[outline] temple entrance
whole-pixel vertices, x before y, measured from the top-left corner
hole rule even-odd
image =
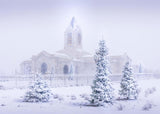
[[[42,74],[46,74],[47,70],[47,64],[46,63],[42,63],[41,68],[41,72]]]
[[[69,72],[69,69],[67,65],[65,65],[63,69],[63,73],[66,74],[70,73]]]

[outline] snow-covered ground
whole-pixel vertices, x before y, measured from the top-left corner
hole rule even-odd
[[[24,88],[18,89],[6,89],[4,88],[0,89],[0,114],[3,113],[10,113],[15,114],[13,113],[23,114],[21,113],[30,114],[28,113],[37,114],[51,113],[54,114],[97,114],[114,113],[135,112],[146,113],[146,111],[153,112],[159,112],[160,110],[160,99],[159,101],[160,93],[160,79],[145,79],[147,80],[142,80],[138,81],[139,86],[140,90],[139,98],[136,100],[124,100],[126,101],[119,100],[115,100],[115,103],[112,105],[106,105],[102,107],[99,107],[87,106],[88,102],[87,100],[90,96],[91,90],[90,86],[80,86],[66,87],[62,87],[52,88],[53,97],[51,98],[50,102],[46,103],[29,103],[23,102],[23,96],[24,96],[27,89],[22,89]],[[115,91],[115,95],[117,99],[118,97],[119,83],[117,82],[113,82],[113,84]]]

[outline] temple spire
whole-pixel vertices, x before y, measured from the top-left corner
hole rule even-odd
[[[71,23],[70,24],[72,27],[73,29],[75,26],[75,17],[72,17]]]
[[[74,16],[73,16],[69,24],[69,27],[65,30],[65,34],[64,41],[65,39],[64,44],[65,42],[64,48],[67,49],[65,48],[72,49],[81,49],[82,47],[82,37],[81,30],[77,24]]]

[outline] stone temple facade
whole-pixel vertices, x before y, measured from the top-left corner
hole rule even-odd
[[[94,60],[93,55],[83,50],[82,43],[82,33],[80,27],[75,23],[75,19],[73,17],[68,27],[65,31],[64,36],[64,49],[58,51],[54,53],[50,54],[48,52],[44,51],[43,51],[38,54],[34,56],[29,60],[27,60],[23,62],[20,64],[21,72],[23,74],[30,74],[38,72],[44,74],[50,74],[65,75],[69,74],[80,75],[93,75],[95,74],[96,66]],[[111,69],[110,69],[112,74],[118,74],[122,73],[123,67],[126,61],[131,61],[131,59],[125,54],[121,55],[115,56],[109,56],[110,65]]]

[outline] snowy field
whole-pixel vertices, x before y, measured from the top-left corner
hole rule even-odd
[[[1,88],[0,91],[0,114],[4,113],[8,113],[12,114],[16,113],[21,114],[30,114],[28,113],[37,114],[44,114],[48,113],[57,114],[104,114],[108,113],[109,114],[129,112],[130,113],[138,112],[143,113],[148,113],[153,112],[151,113],[156,113],[160,111],[160,79],[144,79],[146,80],[142,80],[138,81],[139,86],[140,90],[139,98],[136,100],[127,100],[129,101],[123,100],[125,101],[119,100],[115,100],[115,103],[112,105],[106,105],[102,107],[95,107],[86,105],[88,104],[87,98],[88,99],[91,92],[91,90],[90,86],[80,86],[66,87],[62,87],[52,88],[53,97],[51,98],[50,102],[46,103],[27,103],[22,101],[24,96],[27,89],[9,89]],[[114,81],[113,86],[114,86],[116,99],[118,98],[119,83]]]

